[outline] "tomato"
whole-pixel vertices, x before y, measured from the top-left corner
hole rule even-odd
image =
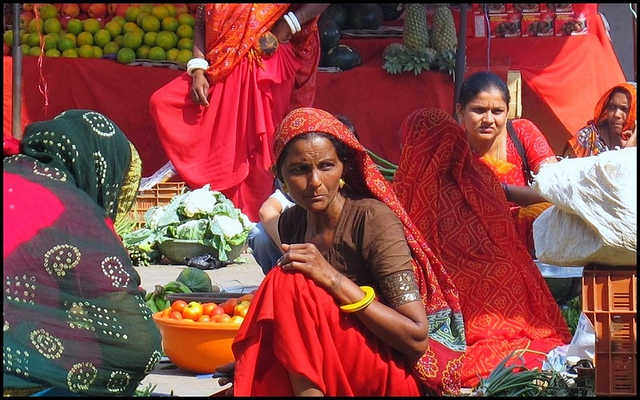
[[[170,318],[178,320],[182,320],[183,318],[182,313],[178,311],[171,311],[169,315]]]
[[[184,308],[182,312],[183,319],[188,319],[196,321],[203,315],[203,307],[201,303],[196,301],[190,301]]]
[[[236,298],[230,298],[220,305],[224,309],[225,313],[231,316],[233,315],[235,307],[238,303],[238,299]]]
[[[171,303],[171,310],[176,311],[182,312],[185,307],[187,304],[187,302],[183,300],[177,300]]]
[[[169,307],[167,307],[164,311],[163,309],[161,316],[164,317],[169,317],[172,311],[173,310]]]
[[[231,318],[230,322],[240,324],[244,321],[244,317],[243,317],[239,315],[235,315]]]
[[[217,306],[213,308],[209,314],[209,316],[213,317],[217,315],[226,314],[223,307],[219,306]]]
[[[254,297],[254,294],[252,293],[247,293],[238,298],[239,303],[240,302],[245,301],[252,301]]]
[[[209,322],[211,321],[211,317],[209,315],[205,314],[204,314],[196,321],[199,322]]]
[[[250,302],[245,300],[245,301],[240,302],[235,306],[233,315],[236,316],[246,317],[249,308]]]
[[[212,321],[215,322],[222,322],[227,323],[225,322],[230,322],[232,317],[225,313],[223,314],[217,315],[213,317],[212,316]]]
[[[216,306],[217,308],[217,304],[212,302],[208,302],[203,304],[203,314],[206,315],[210,316],[212,311]]]

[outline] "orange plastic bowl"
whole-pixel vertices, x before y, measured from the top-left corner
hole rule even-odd
[[[234,361],[231,346],[239,330],[240,324],[234,323],[204,322],[196,322],[189,320],[177,320],[161,316],[161,312],[153,314],[153,318],[161,333],[164,352],[172,363],[185,370],[197,373],[214,373],[216,368]]]

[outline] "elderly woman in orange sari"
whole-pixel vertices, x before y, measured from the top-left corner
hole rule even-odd
[[[193,189],[209,184],[212,190],[221,191],[253,221],[259,221],[258,209],[274,190],[273,177],[268,168],[273,164],[273,132],[288,110],[296,107],[312,105],[315,93],[315,78],[320,55],[320,42],[316,23],[320,14],[329,4],[245,3],[211,3],[198,5],[194,30],[193,58],[187,65],[187,72],[157,90],[150,98],[150,109],[163,148],[182,179]]]
[[[527,248],[518,236],[501,183],[491,169],[476,156],[468,144],[465,131],[444,111],[436,109],[419,109],[406,118],[402,125],[403,149],[394,181],[393,188],[400,202],[452,279],[459,294],[462,310],[467,349],[461,373],[462,387],[474,387],[481,377],[486,378],[499,363],[513,352],[522,357],[527,368],[540,367],[550,349],[570,343],[571,335],[558,306]]]
[[[637,142],[637,104],[636,85],[633,81],[616,85],[605,92],[598,101],[594,111],[594,119],[590,121],[569,140],[564,152],[568,156],[582,157],[596,155],[602,152],[617,148],[635,147]]]

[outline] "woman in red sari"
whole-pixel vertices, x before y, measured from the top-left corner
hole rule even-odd
[[[475,155],[491,169],[501,182],[506,195],[511,204],[511,211],[520,237],[528,247],[531,254],[535,253],[533,238],[533,222],[551,203],[541,196],[529,185],[531,177],[535,175],[544,164],[557,162],[555,155],[544,136],[532,121],[522,118],[508,121],[510,94],[507,86],[501,78],[493,73],[484,71],[473,74],[466,78],[460,89],[459,101],[456,105],[456,112],[467,134],[467,139]],[[508,124],[512,125],[513,131],[510,135]]]
[[[234,395],[242,396],[279,395],[376,396],[442,394],[458,395],[460,390],[459,374],[465,348],[464,333],[457,295],[449,277],[399,203],[389,185],[361,145],[346,126],[328,112],[311,108],[298,108],[289,113],[277,129],[275,142],[276,174],[296,204],[281,213],[278,227],[284,253],[278,265],[267,274],[256,293],[249,311],[232,346],[235,357]]]
[[[191,189],[196,189],[209,183],[212,189],[223,193],[253,221],[259,221],[258,209],[274,190],[269,168],[274,162],[272,153],[273,132],[288,110],[294,107],[312,105],[315,92],[315,76],[320,55],[319,37],[316,23],[326,4],[218,3],[200,5],[197,10],[194,34],[194,58],[188,63],[188,71],[156,91],[150,98],[150,111],[155,121],[161,144],[178,172]]]
[[[558,306],[540,272],[517,233],[501,183],[486,165],[475,156],[468,144],[464,130],[444,111],[436,109],[419,109],[406,118],[402,126],[403,148],[393,186],[398,198],[451,277],[460,296],[467,347],[461,380],[462,387],[474,387],[482,376],[486,378],[498,363],[514,351],[523,356],[527,367],[540,367],[550,349],[571,342],[571,335]]]

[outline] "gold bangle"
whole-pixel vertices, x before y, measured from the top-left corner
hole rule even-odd
[[[340,306],[341,310],[347,313],[353,313],[364,309],[370,305],[373,301],[375,297],[375,292],[373,288],[369,286],[360,286],[360,289],[364,291],[365,295],[360,301],[353,303]]]

